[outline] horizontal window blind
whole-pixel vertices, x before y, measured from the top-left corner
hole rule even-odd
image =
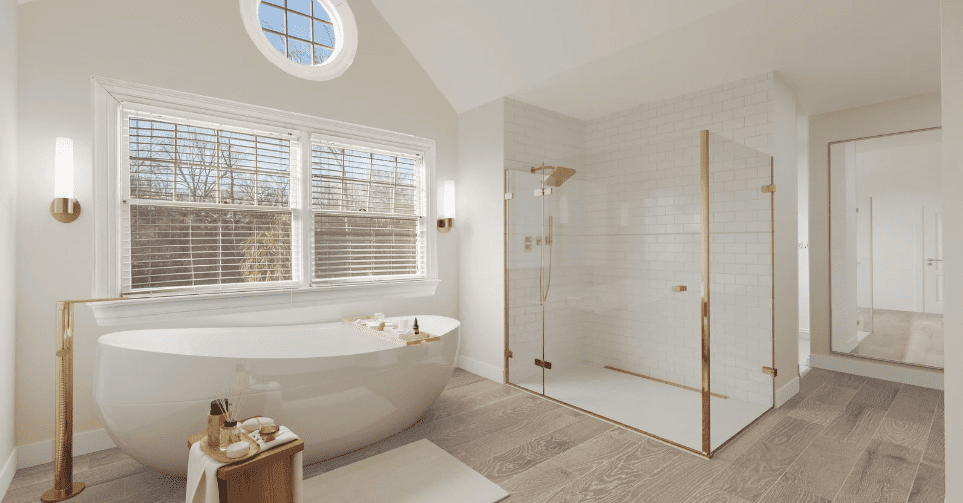
[[[128,138],[129,144],[130,198],[285,207],[289,205],[290,181],[291,141],[287,139],[141,118],[132,116],[129,120]]]
[[[292,281],[291,212],[211,209],[144,205],[131,205],[130,210],[129,241],[123,244],[130,250],[130,261],[121,273],[129,282],[131,292],[147,293],[229,285],[236,287],[252,283]]]
[[[314,212],[314,277],[316,283],[415,279],[426,276],[423,164],[417,159],[331,146],[314,145],[312,149],[312,208]]]
[[[290,206],[291,180],[292,141],[281,136],[226,129],[132,115],[126,123],[129,183],[129,196],[125,207],[122,276],[122,294],[129,295],[188,291],[261,289],[290,284],[295,279],[292,252],[299,240],[292,232],[293,215]]]

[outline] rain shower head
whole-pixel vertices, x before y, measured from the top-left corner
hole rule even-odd
[[[545,180],[546,184],[553,187],[560,187],[565,181],[576,173],[574,169],[562,167],[550,166],[543,166],[537,167],[532,167],[530,172],[534,173],[545,170],[552,170]]]

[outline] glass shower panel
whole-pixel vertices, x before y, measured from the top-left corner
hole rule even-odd
[[[536,359],[543,360],[543,311],[540,304],[539,280],[542,264],[541,258],[544,242],[542,198],[535,195],[535,191],[541,189],[542,177],[538,174],[510,169],[505,171],[506,194],[511,194],[511,198],[506,200],[506,312],[508,345],[513,355],[507,359],[509,382],[538,393],[543,393],[543,378],[542,369],[534,364]]]
[[[861,341],[873,332],[874,317],[873,298],[873,249],[872,218],[873,214],[872,197],[862,192],[868,188],[868,183],[862,184],[857,173],[856,194],[856,214],[855,218],[856,232],[856,309],[857,341]]]
[[[544,214],[545,244],[542,250],[542,260],[544,275],[545,349],[545,361],[552,365],[545,372],[546,395],[568,402],[573,398],[572,392],[576,392],[592,382],[585,378],[587,357],[583,328],[585,317],[591,310],[588,306],[592,301],[592,293],[586,288],[593,263],[598,262],[591,254],[591,238],[585,234],[589,229],[587,223],[590,213],[588,209],[590,201],[583,197],[589,186],[584,180],[572,177],[555,187],[546,173],[546,194],[542,197]]]
[[[772,193],[767,189],[772,183],[772,156],[715,134],[709,134],[708,190],[709,194],[709,284],[710,414],[711,451],[717,449],[772,407],[774,403],[773,377],[763,369],[773,367],[773,254]]]
[[[551,235],[551,246],[542,257],[547,275],[551,263],[551,279],[545,305],[545,358],[553,367],[545,370],[545,395],[672,443],[701,452],[701,345],[700,330],[701,235],[700,156],[698,135],[688,140],[675,141],[676,150],[641,156],[630,166],[592,166],[570,178],[544,198],[546,233]]]

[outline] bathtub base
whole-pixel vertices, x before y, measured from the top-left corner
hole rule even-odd
[[[303,462],[308,465],[343,456],[403,432],[419,422],[444,389],[452,375],[458,347],[458,322],[447,318],[418,315],[419,323],[432,333],[442,335],[439,341],[411,346],[394,346],[382,341],[384,349],[356,354],[294,358],[214,358],[202,355],[176,355],[134,350],[99,342],[95,381],[95,405],[110,437],[120,449],[139,462],[168,475],[186,477],[188,455],[184,446],[188,436],[206,429],[206,417],[217,389],[227,389],[240,370],[251,387],[250,394],[244,397],[239,412],[240,417],[265,416],[290,429],[304,441]],[[332,324],[330,337],[368,337],[340,324]]]

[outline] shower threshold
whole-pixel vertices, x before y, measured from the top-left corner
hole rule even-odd
[[[702,395],[687,388],[653,379],[640,379],[640,375],[589,363],[581,363],[566,367],[559,365],[557,369],[545,372],[544,389],[540,375],[510,383],[517,387],[665,442],[690,452],[705,456],[702,447]],[[710,406],[711,451],[716,450],[773,407],[729,397],[712,396]]]
[[[605,369],[621,372],[638,377],[685,389],[701,394],[702,390],[695,388],[652,377],[637,373],[609,366],[604,366]],[[728,396],[710,392],[710,395],[722,399],[728,399]]]

